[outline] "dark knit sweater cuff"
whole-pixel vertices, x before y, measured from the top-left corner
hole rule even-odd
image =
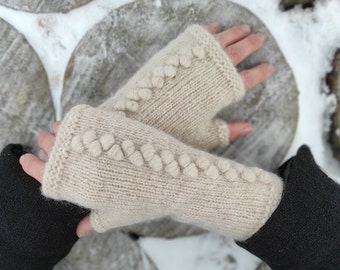
[[[22,145],[8,145],[2,152],[0,156],[0,270],[45,270],[52,269],[55,264],[68,254],[73,245],[78,239],[75,232],[79,222],[89,211],[66,202],[59,202],[43,197],[40,190],[40,183],[25,173],[19,163],[19,157],[24,153]]]
[[[284,189],[283,196],[279,205],[265,225],[254,235],[244,242],[239,242],[238,244],[264,260],[274,270],[323,270],[321,269],[333,270],[340,269],[340,186],[336,183],[324,173],[320,169],[315,162],[311,153],[307,146],[302,146],[298,151],[297,155],[293,157],[281,166],[277,171],[284,181]]]

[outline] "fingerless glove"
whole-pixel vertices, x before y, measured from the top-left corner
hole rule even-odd
[[[229,130],[226,122],[215,117],[216,113],[224,107],[241,99],[245,93],[242,80],[224,50],[211,34],[201,26],[195,25],[190,27],[182,34],[154,56],[115,95],[99,107],[104,110],[125,112],[126,116],[162,130],[183,142],[199,148],[206,149],[229,145]]]
[[[281,199],[282,181],[277,176],[257,168],[250,168],[229,160],[216,157],[205,152],[189,147],[163,132],[126,117],[122,114],[107,112],[82,105],[74,108],[67,114],[59,130],[56,141],[45,170],[42,189],[46,196],[59,200],[66,200],[87,208],[92,209],[91,222],[96,231],[103,232],[110,228],[128,225],[163,216],[171,216],[179,221],[192,224],[239,239],[247,239],[262,227],[275,209]]]

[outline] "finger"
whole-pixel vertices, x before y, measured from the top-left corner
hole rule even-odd
[[[272,75],[275,70],[274,66],[270,64],[261,64],[259,65],[254,67],[254,68],[242,71],[239,73],[244,83],[245,90],[249,90],[253,88],[259,84],[265,81]]]
[[[265,38],[264,34],[259,33],[257,34],[252,34],[237,42],[227,47],[225,50],[235,66],[237,65],[241,62],[247,57],[251,54],[260,49],[263,45]]]
[[[215,22],[204,26],[205,29],[212,34],[216,34],[219,30],[219,23]]]
[[[29,175],[37,180],[41,183],[42,183],[44,170],[45,168],[45,163],[41,160],[35,156],[31,154],[25,154],[20,157],[19,161],[24,171]]]
[[[229,131],[229,138],[230,142],[232,142],[236,140],[252,133],[253,131],[253,126],[249,123],[247,122],[238,121],[234,122],[228,123]]]
[[[38,144],[41,149],[48,155],[49,155],[55,143],[55,137],[52,133],[48,132],[44,132],[40,134],[39,133],[38,140]]]
[[[57,121],[55,122],[54,122],[52,126],[52,130],[55,135],[58,133],[59,128],[61,124],[61,121]]]
[[[215,35],[215,37],[222,47],[223,48],[241,40],[247,36],[248,36],[251,30],[249,25],[238,25],[240,26],[235,26],[227,30]]]
[[[82,219],[78,225],[77,230],[76,228],[76,233],[79,238],[83,237],[89,234],[94,230],[90,222],[90,216],[88,215]]]

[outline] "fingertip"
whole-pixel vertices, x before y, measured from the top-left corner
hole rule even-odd
[[[20,165],[23,167],[26,161],[26,157],[25,156],[29,154],[24,154],[20,156],[19,161]]]
[[[244,123],[244,125],[242,129],[243,133],[243,136],[248,135],[253,133],[254,131],[253,125],[249,123]]]
[[[45,167],[45,163],[41,160],[32,154],[28,153],[23,155],[22,155],[19,160],[19,162],[21,165],[24,171],[29,175],[34,178],[41,183],[43,178],[43,174]]]
[[[248,122],[237,121],[235,122],[228,123],[230,135],[229,134],[230,140],[230,142],[232,142],[238,139],[251,134],[253,133],[254,129],[253,125]]]
[[[271,72],[271,74],[275,72],[275,67],[271,64],[267,64],[268,73],[269,72]]]
[[[216,34],[219,30],[219,23],[217,22],[215,22],[204,26],[205,29],[212,34]]]
[[[78,225],[77,230],[76,228],[76,233],[79,238],[80,238],[84,237],[88,235],[92,232],[94,231],[94,230],[90,222],[90,217],[88,214],[86,217],[82,219]]]
[[[245,25],[240,25],[240,30],[241,30],[246,34],[251,32],[251,27],[247,24],[243,24]]]
[[[61,123],[61,121],[57,121],[53,123],[52,126],[52,130],[54,134],[57,134],[59,130]]]

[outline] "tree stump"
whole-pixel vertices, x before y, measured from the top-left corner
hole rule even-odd
[[[255,133],[233,144],[230,148],[213,151],[214,153],[235,159],[249,165],[254,165],[267,169],[272,169],[278,166],[290,145],[295,132],[298,114],[298,108],[296,84],[291,70],[279,49],[274,39],[261,21],[246,9],[229,1],[219,0],[158,1],[154,0],[145,0],[132,3],[115,10],[106,18],[87,33],[74,52],[66,72],[62,102],[64,111],[79,103],[86,103],[96,106],[112,95],[157,51],[166,45],[189,25],[195,23],[204,24],[217,21],[225,28],[238,24],[249,23],[255,32],[260,30],[268,37],[264,47],[237,68],[241,70],[263,62],[275,64],[276,72],[270,80],[252,90],[242,102],[224,110],[220,114],[225,120],[249,120],[255,127]],[[0,122],[1,126],[0,147],[9,142],[18,142],[31,145],[36,145],[36,136],[39,131],[49,129],[54,119],[53,106],[49,92],[46,74],[37,56],[23,37],[9,25],[0,20],[1,31],[0,52],[2,67],[0,71],[0,101],[1,109]],[[95,234],[80,241],[65,260],[58,265],[59,269],[143,269],[141,263],[141,252],[135,242],[117,230],[100,235]],[[144,236],[175,237],[203,233],[201,229],[176,222],[169,218],[165,218],[129,227],[124,229]],[[72,4],[65,9],[65,2],[54,7],[48,5],[53,1],[29,1],[19,7],[20,1],[0,0],[0,5],[33,12],[63,12],[89,1],[67,1]]]
[[[36,138],[38,133],[43,130],[49,129],[54,117],[54,111],[46,73],[38,57],[34,51],[23,36],[7,23],[0,19],[0,63],[1,67],[0,72],[0,127],[1,131],[0,140],[0,146],[1,150],[7,143],[20,143],[31,146],[36,145]]]
[[[66,72],[62,99],[63,111],[66,112],[76,104],[85,103],[96,106],[115,93],[152,55],[163,47],[174,38],[188,26],[195,23],[204,24],[215,21],[220,22],[222,28],[227,28],[234,25],[246,23],[250,24],[254,32],[263,32],[267,38],[264,48],[253,55],[239,66],[240,70],[252,67],[265,61],[274,64],[276,71],[272,78],[265,83],[252,90],[241,102],[222,111],[219,115],[227,120],[248,120],[255,126],[254,134],[237,141],[227,148],[214,151],[214,153],[233,159],[251,166],[258,166],[268,170],[276,168],[282,160],[288,149],[295,133],[298,115],[297,87],[291,70],[270,32],[258,18],[246,9],[231,2],[222,0],[212,1],[207,0],[193,1],[174,1],[166,0],[160,1],[137,1],[113,11],[85,35],[73,53]],[[170,219],[162,219],[155,222],[150,222],[136,225],[129,228],[135,233],[148,236],[174,237],[203,232],[201,230],[174,222]]]
[[[337,101],[337,105],[336,110],[332,117],[332,123],[330,132],[329,137],[329,139],[333,153],[336,159],[340,160],[340,48],[336,53],[334,57],[333,64],[333,69],[327,76],[326,80],[328,85],[330,89],[330,92],[336,96]]]
[[[26,1],[18,0],[0,0],[0,5],[8,7],[14,9],[18,10],[31,12],[36,13],[60,12],[65,13],[73,9],[92,1],[93,0],[68,0],[64,1],[42,0],[30,0]]]
[[[133,269],[138,270],[158,270],[154,264],[142,250],[139,245],[138,242],[119,230],[113,230],[104,234],[94,233],[86,237],[79,240],[72,249],[69,255],[63,260],[56,265],[53,269],[56,270],[73,270],[96,269],[100,270],[104,269],[125,270],[129,270]]]

